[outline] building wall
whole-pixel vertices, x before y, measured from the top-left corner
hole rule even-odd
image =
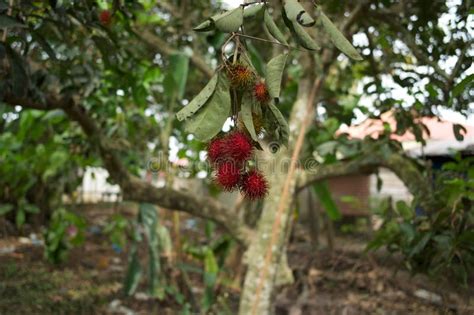
[[[368,205],[369,207],[370,185],[370,175],[360,174],[362,175],[355,175],[339,177],[331,179],[328,182],[331,193],[342,214],[346,216],[361,215],[367,214],[369,212]]]

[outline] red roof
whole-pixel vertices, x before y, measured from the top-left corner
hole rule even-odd
[[[410,132],[400,135],[395,134],[397,124],[391,112],[387,112],[382,114],[380,119],[368,119],[357,125],[346,127],[341,127],[337,133],[346,133],[353,138],[363,138],[367,136],[374,138],[378,138],[380,134],[382,134],[384,130],[383,123],[388,123],[393,133],[391,138],[402,142],[415,140],[415,136]],[[451,140],[456,141],[453,131],[453,125],[456,123],[445,120],[441,120],[435,117],[423,117],[418,119],[419,122],[424,124],[430,132],[429,136],[424,131],[424,139],[437,140]],[[474,126],[464,124],[463,127],[466,128],[466,133],[463,134],[465,139],[474,139]]]

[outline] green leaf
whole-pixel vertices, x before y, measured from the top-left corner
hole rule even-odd
[[[238,31],[243,22],[243,8],[239,6],[238,8],[234,9],[212,17],[211,18],[215,25],[218,30],[229,33]]]
[[[38,32],[37,32],[30,28],[30,32],[32,36],[38,43],[48,55],[51,59],[55,61],[57,60],[55,52],[44,37]]]
[[[229,85],[225,77],[219,76],[215,92],[213,94],[206,104],[198,114],[188,119],[186,122],[185,130],[195,135],[196,139],[204,142],[209,140],[221,131],[222,127],[229,115],[231,110],[231,100],[229,90]]]
[[[203,22],[197,26],[193,28],[194,31],[201,32],[205,32],[213,30],[215,27],[213,22],[211,19],[207,19],[207,20]]]
[[[241,111],[242,119],[246,128],[249,132],[251,136],[254,141],[258,141],[258,138],[254,127],[252,114],[253,98],[248,94],[250,93],[245,93],[245,94],[242,101],[241,107]]]
[[[284,9],[289,20],[293,22],[296,22],[306,27],[313,26],[315,23],[314,19],[307,13],[302,5],[296,0],[285,0],[284,3]]]
[[[158,222],[158,218],[156,209],[154,205],[146,203],[141,203],[139,206],[139,213],[138,222],[142,224],[144,233],[147,241],[149,257],[148,262],[149,294],[159,298],[163,298],[164,291],[160,281],[160,248],[158,240],[157,228]]]
[[[288,45],[288,43],[284,35],[278,27],[273,19],[270,15],[267,10],[265,10],[264,15],[264,24],[268,30],[271,35],[278,41],[283,44]]]
[[[324,182],[319,182],[314,185],[314,189],[321,203],[324,207],[325,208],[329,218],[334,221],[340,220],[342,216],[334,200],[333,199],[329,189],[327,185],[327,182],[323,181]]]
[[[29,77],[25,68],[23,60],[19,54],[9,46],[5,46],[9,59],[11,66],[12,79],[13,87],[13,92],[17,95],[21,96],[25,94],[28,89],[29,83]]]
[[[406,220],[412,219],[414,215],[414,211],[409,207],[405,201],[401,200],[400,200],[396,202],[396,208],[398,213]]]
[[[177,95],[178,99],[182,99],[184,95],[188,74],[189,64],[189,57],[182,53],[176,53],[169,56],[170,68],[171,72],[174,79],[177,85]]]
[[[181,121],[190,117],[194,115],[209,99],[213,94],[216,88],[218,80],[218,74],[216,73],[210,80],[208,83],[193,100],[176,114],[177,120]]]
[[[281,143],[285,144],[286,145],[288,144],[289,136],[289,128],[286,120],[277,107],[272,103],[268,104],[268,105],[277,123],[277,134]]]
[[[219,271],[219,268],[215,256],[213,252],[210,248],[207,248],[204,259],[204,278],[205,290],[203,298],[203,302],[202,302],[204,310],[208,310],[213,304],[215,299],[214,294],[214,288],[217,280],[217,276]]]
[[[292,35],[298,44],[306,49],[311,50],[318,50],[319,46],[313,39],[299,23],[290,21],[284,11],[283,14],[283,19],[285,23],[285,24],[289,29],[291,31]]]
[[[329,35],[330,38],[334,45],[345,54],[351,58],[355,60],[363,60],[362,56],[359,53],[353,46],[324,13],[318,6],[318,10],[320,14],[320,19],[324,28]]]
[[[131,250],[129,263],[127,272],[124,283],[124,290],[125,294],[129,295],[133,295],[137,288],[141,278],[142,273],[138,253],[138,249],[136,244],[133,244]]]
[[[18,209],[17,213],[16,214],[16,225],[17,227],[21,227],[24,224],[25,220],[25,213],[22,209]]]
[[[25,212],[27,212],[33,214],[38,214],[40,211],[40,209],[36,206],[32,204],[25,204],[23,208],[24,208]]]
[[[459,124],[453,124],[453,132],[455,137],[457,141],[462,141],[464,140],[464,136],[463,133],[466,134],[467,130],[465,127]]]
[[[0,14],[0,28],[10,28],[15,27],[26,28],[27,26],[15,19],[9,16],[4,14]]]
[[[0,205],[0,216],[4,215],[9,212],[13,209],[13,205],[9,204],[2,204],[4,205]]]
[[[264,4],[257,4],[249,6],[248,6],[244,9],[243,16],[244,19],[253,17],[260,13],[262,9],[264,6]]]
[[[452,91],[453,97],[456,97],[460,95],[466,88],[466,86],[468,86],[472,85],[472,81],[474,80],[474,74],[471,74],[465,78],[454,87]]]
[[[409,257],[412,257],[417,254],[421,252],[425,247],[431,238],[432,237],[432,233],[430,232],[428,233],[426,233],[420,240],[412,249],[409,254]]]
[[[278,98],[280,94],[283,72],[285,67],[288,54],[282,54],[273,58],[268,62],[266,70],[266,74],[265,78],[268,89],[269,95],[273,98]]]

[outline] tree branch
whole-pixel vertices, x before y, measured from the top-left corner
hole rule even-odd
[[[188,191],[179,191],[169,188],[158,188],[129,173],[127,169],[118,156],[109,139],[104,136],[102,131],[84,107],[75,103],[71,97],[58,97],[54,95],[49,95],[45,98],[45,102],[35,101],[30,98],[17,97],[8,92],[4,96],[3,102],[12,106],[21,106],[25,108],[43,110],[62,109],[70,119],[78,123],[91,142],[98,150],[104,165],[112,178],[121,188],[125,200],[153,203],[161,207],[173,210],[185,212],[202,218],[212,220],[223,226],[232,236],[245,245],[249,243],[250,230],[236,213],[209,197],[199,197]]]
[[[418,201],[420,205],[429,212],[436,208],[433,190],[429,181],[418,168],[416,164],[407,157],[398,153],[393,153],[387,156],[379,153],[374,153],[370,154],[366,154],[361,158],[349,161],[342,161],[337,163],[326,165],[321,165],[315,169],[306,171],[301,171],[298,178],[297,191],[302,189],[319,181],[331,178],[356,174],[367,173],[374,173],[379,167],[384,167],[392,171],[405,185]]]
[[[160,54],[168,56],[178,52],[175,48],[169,46],[166,41],[163,40],[151,32],[147,30],[142,30],[139,32],[134,30],[134,34],[144,43],[150,48],[160,53]],[[209,78],[213,76],[214,72],[201,57],[193,53],[193,54],[190,58],[191,62],[205,75]]]

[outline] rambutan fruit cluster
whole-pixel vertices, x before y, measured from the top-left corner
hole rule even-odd
[[[233,131],[222,137],[213,138],[208,145],[208,158],[215,170],[215,180],[217,184],[227,191],[231,191],[239,189],[244,196],[248,199],[253,200],[259,199],[265,197],[268,191],[268,185],[267,181],[262,173],[255,169],[246,170],[246,162],[250,160],[254,147],[251,139],[243,131]]]
[[[100,23],[104,26],[108,26],[111,24],[112,20],[112,13],[108,10],[102,10],[99,15],[99,19]]]
[[[264,104],[268,103],[269,99],[270,101],[270,97],[266,84],[263,82],[257,82],[253,87],[253,95],[254,97],[259,103]]]

